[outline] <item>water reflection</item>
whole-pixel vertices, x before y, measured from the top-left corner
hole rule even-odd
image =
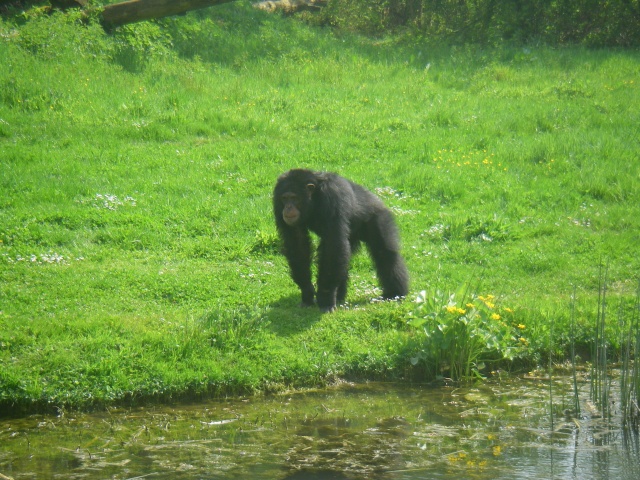
[[[270,397],[213,401],[197,405],[109,411],[99,414],[66,414],[58,417],[38,416],[0,422],[0,474],[17,478],[206,478],[331,479],[373,478],[388,479],[447,478],[455,477],[484,479],[551,478],[636,479],[640,459],[637,435],[625,435],[617,418],[609,421],[586,414],[576,418],[570,411],[569,381],[555,380],[553,429],[551,425],[548,385],[542,380],[509,379],[508,383],[488,382],[473,387],[426,387],[376,383],[361,385],[344,385],[330,389]]]

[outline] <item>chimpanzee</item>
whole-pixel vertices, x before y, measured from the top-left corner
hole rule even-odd
[[[391,212],[379,198],[364,188],[336,174],[294,168],[278,177],[273,196],[273,205],[276,224],[284,245],[284,253],[288,261],[292,278],[301,290],[303,307],[313,305],[315,296],[319,307],[323,312],[331,312],[346,299],[348,271],[351,254],[356,251],[361,241],[365,242],[375,263],[377,274],[383,290],[383,297],[387,299],[406,296],[408,292],[408,273],[400,252],[398,231]],[[312,247],[309,230],[320,236],[318,251],[317,297],[315,293],[311,276]]]

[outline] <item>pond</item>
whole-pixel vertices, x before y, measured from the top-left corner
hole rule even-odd
[[[36,415],[20,419],[0,420],[0,478],[102,478],[125,479],[139,478],[204,479],[247,478],[274,479],[381,479],[460,478],[494,479],[541,478],[637,479],[640,463],[638,435],[623,431],[619,418],[603,419],[588,401],[588,383],[581,384],[581,415],[572,415],[571,379],[558,377],[553,380],[553,426],[551,412],[548,380],[539,377],[512,378],[491,380],[468,386],[423,386],[383,383],[345,384],[325,389],[269,396],[217,400],[196,404],[134,409],[112,409],[106,412],[89,414],[64,413],[57,416]]]

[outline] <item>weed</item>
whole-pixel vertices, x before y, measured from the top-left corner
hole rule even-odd
[[[409,326],[424,332],[424,336],[419,353],[410,359],[413,365],[423,362],[427,364],[430,375],[440,376],[446,373],[454,380],[468,379],[481,376],[487,362],[494,363],[504,360],[512,360],[522,353],[528,343],[524,332],[526,325],[517,322],[512,308],[499,306],[494,295],[478,295],[469,291],[469,285],[464,285],[454,293],[446,294],[437,289],[431,292],[421,291],[416,300],[417,306],[410,314]]]

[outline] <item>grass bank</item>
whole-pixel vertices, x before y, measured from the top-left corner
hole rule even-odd
[[[475,327],[484,340],[476,364],[508,355],[533,364],[551,348],[564,355],[568,350],[571,318],[575,318],[574,342],[587,353],[595,330],[603,263],[607,265],[608,332],[613,352],[632,321],[640,260],[639,57],[638,51],[535,48],[430,47],[341,35],[256,11],[240,2],[157,22],[132,25],[107,35],[95,24],[83,25],[74,13],[43,15],[36,10],[0,18],[0,400],[3,413],[45,407],[84,407],[145,399],[263,391],[326,382],[338,377],[431,379],[445,357],[433,359],[433,348],[445,348],[446,338],[428,339],[430,321],[461,317],[471,303],[483,321]],[[280,254],[270,209],[270,194],[277,175],[293,166],[335,171],[376,191],[396,213],[412,283],[411,297],[402,303],[370,303],[379,293],[369,259],[363,254],[353,258],[348,306],[329,316],[298,308],[298,294]],[[448,295],[467,283],[471,289],[453,298]]]

